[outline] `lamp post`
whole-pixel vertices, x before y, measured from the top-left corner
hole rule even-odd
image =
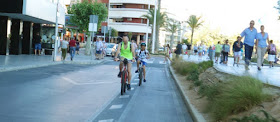
[[[155,49],[155,38],[156,34],[155,36],[156,32],[156,25],[157,11],[157,0],[155,0],[155,5],[154,12],[154,16],[153,29],[153,36],[152,49],[152,53],[154,53]]]
[[[54,53],[53,61],[56,61],[57,51],[58,46],[57,41],[58,43],[58,37],[57,39],[58,35],[58,10],[59,0],[57,1],[56,14],[56,20],[55,33],[55,40]]]

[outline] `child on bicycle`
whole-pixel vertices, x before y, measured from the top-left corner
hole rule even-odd
[[[146,82],[145,75],[146,77],[146,68],[145,70],[147,63],[146,64],[148,58],[149,60],[150,57],[149,53],[146,49],[146,44],[145,43],[141,43],[141,49],[138,53],[137,69],[135,72],[136,73],[138,73],[139,69],[140,62],[141,63],[142,63],[144,75],[144,82]]]

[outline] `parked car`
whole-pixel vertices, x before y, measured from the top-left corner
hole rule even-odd
[[[159,50],[160,51],[164,52],[162,51],[164,51],[164,47],[160,47]]]
[[[114,56],[114,55],[116,51],[116,44],[114,43],[108,43],[106,47],[107,47],[106,50],[106,55],[113,56]]]

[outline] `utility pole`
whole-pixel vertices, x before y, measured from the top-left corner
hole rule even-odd
[[[153,29],[153,36],[152,49],[152,53],[154,53],[155,49],[155,38],[156,34],[155,36],[156,32],[156,25],[157,11],[157,0],[155,0],[156,4],[155,2],[154,14],[154,18]]]
[[[59,13],[58,9],[59,10],[58,6],[59,4],[59,0],[57,1],[56,14],[56,20],[55,33],[55,41],[54,54],[53,61],[56,61],[57,51],[58,46],[57,41],[58,43],[58,37],[57,39],[58,35],[58,11]]]

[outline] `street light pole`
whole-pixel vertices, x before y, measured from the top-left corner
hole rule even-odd
[[[156,25],[157,11],[157,0],[155,0],[156,4],[155,2],[154,15],[153,29],[153,36],[152,49],[152,53],[154,53],[155,49],[155,38],[156,34],[155,36],[156,32]]]
[[[59,1],[60,0],[57,1],[56,14],[56,20],[55,33],[55,43],[54,54],[53,61],[56,61],[57,51],[58,43],[57,45],[58,40],[57,36],[58,38],[58,11],[59,7],[58,9]]]

